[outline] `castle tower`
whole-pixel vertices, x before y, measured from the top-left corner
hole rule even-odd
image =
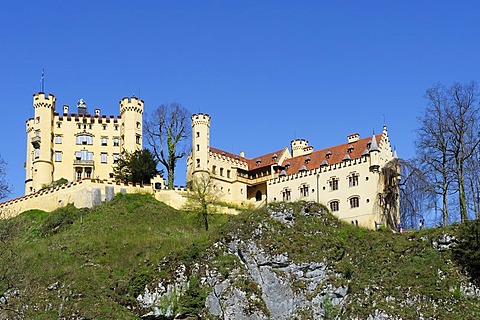
[[[372,138],[370,142],[370,147],[369,151],[370,159],[370,171],[374,172],[378,172],[380,167],[380,151],[375,135],[372,135]]]
[[[207,172],[208,174],[208,161],[210,146],[209,129],[210,131],[210,116],[207,114],[198,113],[200,114],[194,114],[191,116],[192,126],[192,164],[193,168],[192,173],[194,176],[196,173]]]
[[[291,141],[292,157],[295,157],[307,154],[311,152],[310,148],[306,148],[308,147],[308,141],[304,139],[295,139]]]
[[[132,152],[142,149],[142,129],[143,121],[144,101],[134,97],[130,98],[124,97],[120,102],[121,123],[120,136],[121,143],[120,148],[121,153],[125,152]]]
[[[44,185],[50,185],[53,181],[53,165],[52,161],[53,153],[53,119],[54,115],[56,98],[52,94],[46,95],[42,91],[33,95],[34,118],[27,120],[26,126],[27,136],[27,157],[25,165],[26,173],[25,190],[27,194],[40,190]]]

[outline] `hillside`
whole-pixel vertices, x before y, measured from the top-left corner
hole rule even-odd
[[[370,231],[339,222],[320,205],[307,203],[275,204],[260,210],[245,212],[237,216],[211,215],[209,232],[204,231],[201,221],[195,214],[172,209],[147,195],[119,195],[111,202],[89,210],[80,210],[70,206],[53,212],[28,211],[13,219],[0,221],[0,319],[134,319],[138,318],[157,319],[172,318],[177,315],[215,319],[419,319],[480,319],[480,292],[457,264],[450,247],[459,236],[459,226],[398,234],[387,231]]]

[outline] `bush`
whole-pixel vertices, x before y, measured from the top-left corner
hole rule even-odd
[[[79,219],[79,217],[83,214],[83,210],[76,209],[71,203],[65,207],[56,210],[52,212],[47,216],[43,222],[40,227],[40,234],[43,236],[48,236],[57,233],[58,231],[66,226],[73,224],[75,220]]]
[[[473,281],[480,285],[480,220],[475,220],[471,221],[467,221],[460,226],[458,236],[459,244],[454,248],[453,253],[455,260],[461,265],[463,269],[469,273]]]

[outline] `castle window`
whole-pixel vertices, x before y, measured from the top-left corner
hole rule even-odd
[[[107,153],[101,153],[101,163],[107,163]]]
[[[115,125],[114,128],[115,131],[118,131],[118,125]]]
[[[196,159],[196,167],[199,168],[200,166],[200,159]]]
[[[231,171],[229,170],[227,170],[227,178],[230,178],[231,174]]]
[[[61,162],[62,160],[62,152],[60,151],[56,151],[55,154],[55,161],[57,162]]]
[[[200,147],[198,143],[196,146],[196,151],[200,151]]]
[[[75,154],[76,160],[89,160],[89,161],[93,160],[93,152],[90,152],[86,150],[82,150],[80,151],[76,151]]]
[[[108,125],[104,125],[102,126],[103,130],[106,130],[107,126]]]
[[[76,144],[88,145],[92,145],[93,143],[93,137],[88,135],[78,135],[76,138]]]
[[[339,201],[335,200],[330,202],[330,210],[333,212],[339,211]]]
[[[107,137],[101,137],[101,145],[103,146],[107,146]]]
[[[212,174],[216,174],[216,167],[214,164],[212,167]]]
[[[117,154],[113,154],[113,163],[116,164],[118,163],[119,155]]]
[[[90,123],[89,128],[90,129],[92,129],[92,125]]]
[[[119,146],[119,139],[120,138],[116,137],[114,138],[113,139],[113,145],[115,146]]]
[[[338,190],[339,186],[338,183],[339,179],[334,177],[329,181],[330,192],[331,191],[333,191]]]
[[[355,208],[359,207],[359,198],[358,196],[354,196],[349,199],[350,205],[351,208]]]
[[[303,197],[307,197],[309,194],[309,185],[305,184],[304,184],[300,186],[300,196]]]
[[[77,129],[81,129],[81,124],[77,124]]]
[[[220,168],[220,176],[223,176],[224,172],[224,168]]]
[[[62,142],[62,136],[58,135],[56,136],[55,137],[55,143],[57,144],[61,144]]]
[[[34,157],[35,159],[39,158],[40,153],[40,149],[36,148],[34,150]]]
[[[86,171],[86,176],[87,178],[91,178],[91,169],[87,168]]]
[[[80,168],[76,173],[77,173],[77,180],[81,180],[82,178],[82,172]]]
[[[141,126],[140,122],[136,122],[136,128],[139,129],[140,129]]]
[[[329,150],[326,154],[326,159],[329,159],[332,154],[331,150],[330,152]]]
[[[57,128],[61,128],[61,122],[57,122]]]
[[[136,144],[140,144],[141,136],[140,135],[136,135]]]
[[[353,173],[348,177],[349,183],[349,187],[358,186],[359,182],[359,175],[355,173]]]
[[[35,122],[37,124],[41,123],[40,122],[40,117],[36,117]]]
[[[196,132],[196,137],[199,138],[200,136],[200,132]]]
[[[282,191],[283,201],[290,201],[291,199],[291,190],[286,188]]]

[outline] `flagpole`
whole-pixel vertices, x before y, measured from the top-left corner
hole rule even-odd
[[[44,68],[42,69],[41,82],[41,92],[44,92]]]

